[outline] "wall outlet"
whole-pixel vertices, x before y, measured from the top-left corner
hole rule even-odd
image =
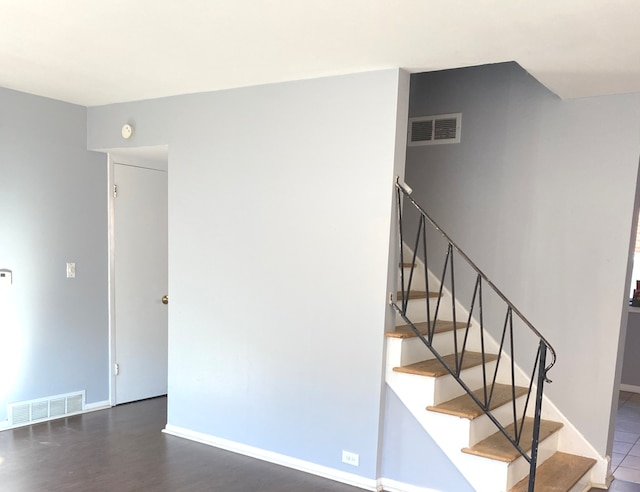
[[[4,285],[9,286],[12,284],[12,272],[8,270],[4,269],[3,269],[1,270],[0,271],[0,286]]]
[[[359,466],[359,455],[355,453],[343,450],[342,453],[342,462],[353,466]]]

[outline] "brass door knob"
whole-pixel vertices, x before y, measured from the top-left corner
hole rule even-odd
[[[164,295],[162,298],[162,303],[166,305],[167,304],[169,303],[169,299],[168,295]]]

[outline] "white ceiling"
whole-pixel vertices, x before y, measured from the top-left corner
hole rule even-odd
[[[0,86],[87,106],[393,67],[402,67],[416,72],[515,60],[558,95],[565,98],[640,91],[640,1],[631,0],[176,0],[0,0]]]

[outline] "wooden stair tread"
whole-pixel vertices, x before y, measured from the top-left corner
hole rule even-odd
[[[394,367],[393,371],[398,372],[425,376],[434,377],[440,377],[449,374],[449,371],[435,358],[404,366],[398,367]],[[462,369],[466,369],[472,367],[482,364],[482,354],[477,352],[465,352],[462,362]],[[455,367],[455,354],[450,354],[443,357],[443,361],[451,367]],[[497,359],[497,355],[491,354],[485,354],[485,362],[490,362]]]
[[[435,292],[429,292],[418,290],[411,290],[409,293],[409,300],[422,299],[427,299],[427,295],[430,298],[435,298],[439,297],[439,293]],[[396,299],[399,301],[403,300],[404,298],[402,291],[398,291]]]
[[[466,394],[443,403],[433,406],[428,406],[427,410],[456,416],[469,419],[474,419],[484,414],[483,410],[476,403],[468,394]],[[513,394],[511,385],[500,384],[496,383],[494,387],[489,409],[492,410],[504,404],[512,401]],[[523,387],[515,387],[515,397],[517,398],[527,393],[527,388]],[[481,401],[484,401],[484,389],[480,388],[472,393]],[[490,394],[491,388],[487,386],[487,397]]]
[[[404,339],[408,338],[417,337],[409,325],[395,326],[394,331],[385,333],[385,336],[392,338],[400,338]],[[452,321],[445,321],[437,320],[435,323],[435,334],[453,331],[454,325]],[[415,326],[423,336],[427,335],[428,326],[427,322],[414,323]],[[466,328],[466,323],[458,322],[456,325],[458,329]]]
[[[596,462],[596,460],[584,457],[560,452],[557,452],[537,467],[535,478],[535,491],[542,492],[568,492],[589,470]],[[529,475],[512,487],[509,492],[526,492],[528,489],[528,483]]]
[[[414,264],[410,262],[403,262],[405,263],[401,263],[400,266],[402,268],[410,268],[414,266]]]
[[[518,458],[520,454],[509,440],[499,431],[469,448],[464,448],[461,450],[465,453],[505,462],[511,462]],[[539,443],[564,426],[562,423],[544,420],[540,421]],[[525,453],[529,451],[531,447],[531,443],[529,437],[532,433],[533,425],[533,418],[526,417],[522,432],[523,439],[520,444]],[[507,434],[514,436],[514,425],[513,423],[506,427]],[[521,425],[519,420],[518,425]]]

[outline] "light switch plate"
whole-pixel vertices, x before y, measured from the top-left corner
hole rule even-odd
[[[75,278],[76,274],[76,266],[75,262],[67,262],[66,265],[66,274],[67,278]]]

